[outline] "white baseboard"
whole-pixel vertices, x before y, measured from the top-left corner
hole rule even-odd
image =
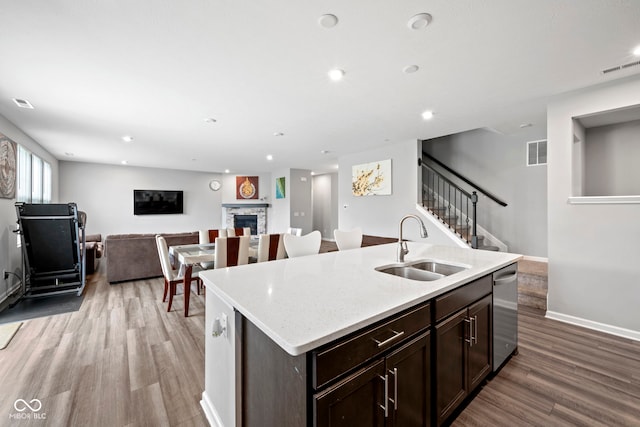
[[[640,341],[640,332],[611,325],[601,323],[573,316],[561,313],[551,311],[547,311],[545,317],[555,320],[579,326],[598,331],[617,336],[637,341]]]
[[[211,427],[225,427],[219,417],[206,392],[202,392],[202,399],[200,402],[200,404]]]
[[[523,260],[530,261],[546,263],[548,263],[548,258],[546,257],[541,257],[524,255],[523,258]]]

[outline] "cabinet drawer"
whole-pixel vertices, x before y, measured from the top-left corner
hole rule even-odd
[[[390,348],[416,333],[430,326],[430,305],[426,304],[394,317],[376,326],[370,327],[359,333],[341,340],[324,349],[314,351],[312,356],[313,370],[313,387],[318,389],[333,379]]]
[[[435,321],[437,322],[478,300],[492,291],[492,276],[488,275],[436,298],[434,303]]]

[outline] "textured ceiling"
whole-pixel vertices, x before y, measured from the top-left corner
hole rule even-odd
[[[340,155],[411,140],[431,138],[483,126],[514,134],[522,122],[545,127],[545,106],[549,96],[639,73],[640,66],[602,76],[603,69],[637,60],[630,52],[640,44],[640,0],[404,0],[400,1],[378,0],[258,0],[124,1],[0,0],[0,113],[61,160],[117,164],[126,159],[130,165],[219,172],[268,171],[283,168],[301,168],[321,172],[332,171]],[[419,31],[408,29],[407,22],[413,15],[426,11],[434,17],[429,27]],[[318,18],[328,12],[340,18],[337,26],[329,30],[318,25]],[[335,66],[346,71],[344,81],[330,82],[326,72]],[[36,109],[16,108],[11,98],[27,99]],[[425,122],[420,115],[424,110],[434,110],[434,119]],[[402,73],[403,67],[414,64],[421,68],[413,74]],[[130,134],[136,139],[127,145],[120,138]],[[217,120],[214,124],[203,121],[208,116]]]

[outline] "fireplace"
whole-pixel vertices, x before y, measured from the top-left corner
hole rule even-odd
[[[251,230],[251,235],[257,235],[258,215],[240,215],[236,214],[234,217],[234,228],[240,228],[249,227]]]
[[[222,204],[223,212],[223,228],[251,227],[251,235],[267,234],[267,209],[269,205],[265,203],[261,204],[254,203],[250,204],[238,204]],[[244,222],[250,218],[251,217],[250,221],[254,224]],[[241,222],[239,224],[236,218],[239,218]]]

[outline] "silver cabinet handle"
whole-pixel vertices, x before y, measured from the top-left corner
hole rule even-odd
[[[476,344],[478,343],[478,319],[476,314],[473,319],[474,321],[473,320],[474,331],[472,339],[473,343]]]
[[[404,335],[404,331],[402,331],[398,332],[394,330],[390,330],[395,334],[393,336],[383,341],[380,341],[374,338],[372,338],[379,348],[384,346],[390,343],[400,337]]]
[[[464,320],[465,324],[468,324],[469,326],[468,330],[468,334],[465,333],[466,337],[465,335],[464,341],[470,345],[471,347],[473,344],[473,338],[472,319],[470,318],[465,318]]]
[[[385,418],[389,417],[388,416],[388,403],[389,399],[388,390],[388,375],[383,376],[379,376],[379,378],[383,380],[384,384],[384,405],[379,404],[380,408],[384,409]]]
[[[389,372],[390,373],[394,375],[394,399],[390,399],[391,403],[392,401],[394,405],[394,410],[397,411],[398,407],[398,371],[397,367],[394,367],[392,372],[390,369]]]
[[[516,272],[513,273],[496,279],[494,279],[494,284],[499,285],[503,283],[504,282],[510,282],[516,280],[517,280],[518,273]]]

